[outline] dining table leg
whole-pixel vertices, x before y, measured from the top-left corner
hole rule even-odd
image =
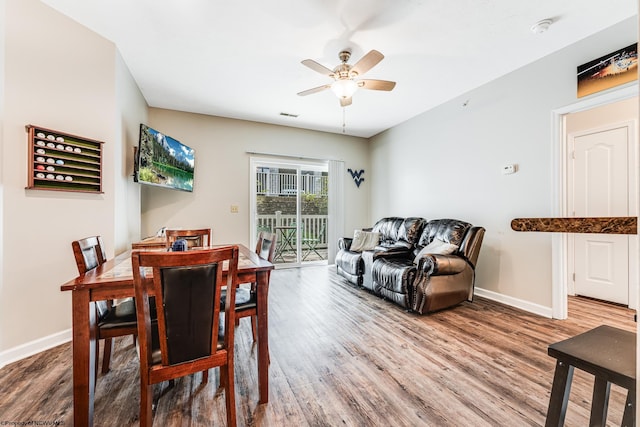
[[[72,295],[72,341],[73,363],[73,390],[74,426],[92,426],[94,411],[94,395],[96,376],[96,367],[97,359],[95,342],[96,338],[96,321],[95,302],[90,301],[90,294],[88,290],[73,290]]]
[[[263,271],[257,273],[257,301],[256,305],[258,337],[258,372],[259,394],[259,404],[267,403],[269,399],[269,355],[268,332],[268,299],[269,277],[269,272]]]

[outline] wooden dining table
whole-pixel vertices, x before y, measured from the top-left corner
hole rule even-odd
[[[63,284],[60,290],[72,292],[72,334],[74,426],[93,426],[94,406],[94,392],[96,381],[96,368],[97,358],[95,342],[96,336],[96,316],[95,301],[134,297],[133,276],[131,262],[131,251],[127,251],[80,276]],[[253,251],[239,243],[238,279],[240,283],[256,283],[257,301],[256,307],[257,315],[257,332],[259,403],[267,403],[269,386],[268,307],[269,272],[274,268],[273,264],[261,258]]]

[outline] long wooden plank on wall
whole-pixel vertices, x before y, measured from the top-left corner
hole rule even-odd
[[[516,218],[512,220],[511,227],[514,231],[529,232],[555,232],[578,233],[622,234],[637,234],[637,217],[587,217],[565,218],[553,217],[551,218]]]

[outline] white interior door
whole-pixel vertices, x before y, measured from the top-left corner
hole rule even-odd
[[[627,126],[617,126],[590,132],[571,135],[574,155],[573,168],[573,212],[575,217],[622,216],[629,216],[629,139],[630,131]],[[625,235],[595,234],[577,234],[573,236],[574,246],[574,277],[576,294],[628,305],[629,301],[629,238]]]

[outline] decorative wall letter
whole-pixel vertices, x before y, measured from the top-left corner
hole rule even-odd
[[[353,171],[353,170],[349,168],[348,171],[351,175],[358,188],[360,185],[364,180],[365,179],[361,176],[366,172],[362,169],[358,171]]]

